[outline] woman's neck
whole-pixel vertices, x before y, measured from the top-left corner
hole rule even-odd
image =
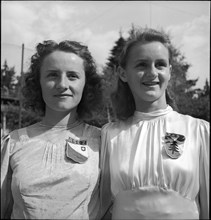
[[[66,113],[68,112],[60,112],[46,111],[45,115],[42,120],[41,123],[45,125],[52,126],[52,127],[55,126],[68,127],[74,123],[78,120],[78,118],[76,110],[73,110],[73,111]]]
[[[167,106],[166,100],[160,101],[162,100],[157,100],[153,102],[146,102],[142,101],[137,103],[139,104],[136,104],[136,111],[148,113],[162,109],[165,109]]]

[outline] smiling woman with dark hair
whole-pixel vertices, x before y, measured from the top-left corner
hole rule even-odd
[[[83,121],[91,118],[101,99],[101,79],[97,73],[95,63],[87,47],[75,41],[64,41],[58,44],[53,41],[46,41],[38,44],[36,53],[31,57],[31,66],[29,71],[26,75],[25,84],[23,88],[24,106],[26,109],[30,109],[42,115],[42,119],[40,122],[18,130],[14,130],[2,139],[1,150],[1,214],[2,218],[22,219],[93,219],[97,217],[99,202],[98,203],[99,156],[100,130],[96,127],[87,124]]]

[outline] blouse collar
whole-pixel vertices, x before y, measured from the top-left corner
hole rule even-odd
[[[36,123],[39,124],[37,125],[47,129],[58,130],[56,129],[61,130],[59,129],[63,130],[61,129],[68,130],[76,127],[82,123],[82,121],[78,120],[75,121],[75,122],[65,125],[51,125],[41,122]]]
[[[148,120],[161,116],[165,115],[172,111],[173,111],[172,107],[168,105],[167,106],[165,109],[161,109],[151,112],[148,113],[144,112],[136,111],[134,113],[134,118],[137,119],[144,120]]]

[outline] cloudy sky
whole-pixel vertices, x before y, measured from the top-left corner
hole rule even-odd
[[[162,28],[170,33],[173,43],[182,53],[186,57],[186,61],[191,64],[188,74],[188,78],[193,79],[199,77],[197,87],[203,88],[206,77],[210,81],[209,73],[210,71],[210,9],[210,1],[1,1],[1,46],[2,50],[1,59],[2,64],[6,58],[9,67],[14,66],[17,73],[20,73],[21,59],[21,47],[24,43],[24,72],[28,68],[30,57],[34,52],[36,44],[48,39],[59,41],[67,39],[80,41],[88,45],[91,52],[99,66],[104,65],[115,42],[118,39],[120,30],[126,38],[132,23],[136,26],[146,26],[154,28]]]

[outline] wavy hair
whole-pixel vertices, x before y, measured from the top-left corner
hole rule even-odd
[[[160,42],[168,49],[169,53],[169,63],[173,62],[172,61],[172,46],[169,37],[163,32],[148,28],[143,28],[138,29],[135,29],[131,34],[123,48],[120,54],[119,59],[119,65],[123,68],[125,68],[127,63],[128,57],[128,55],[131,49],[139,43],[152,42],[156,41]],[[128,118],[134,114],[135,110],[135,101],[130,88],[129,87],[127,82],[123,82],[118,76],[117,89],[111,96],[113,107],[116,114],[116,117],[121,120],[124,120]],[[166,89],[166,99],[167,103],[175,109],[177,109],[176,105],[173,99],[170,95],[168,91]]]
[[[25,81],[24,85],[22,89],[23,101],[23,105],[25,109],[30,109],[35,112],[42,116],[44,115],[45,111],[45,103],[42,96],[42,92],[40,82],[40,71],[44,58],[51,53],[55,51],[61,51],[73,53],[77,55],[82,58],[84,62],[84,66],[86,81],[81,100],[77,108],[78,117],[85,120],[91,118],[94,111],[96,111],[102,97],[102,84],[101,78],[98,74],[96,64],[88,49],[88,47],[78,42],[66,40],[59,43],[51,40],[47,40],[40,43],[36,47],[36,52],[31,58],[31,64],[29,70],[25,76]]]

